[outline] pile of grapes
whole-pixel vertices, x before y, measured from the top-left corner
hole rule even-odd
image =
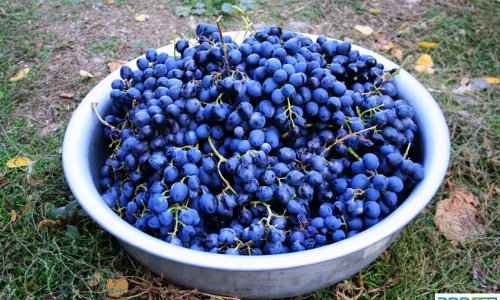
[[[399,99],[393,81],[399,70],[384,71],[384,66],[371,56],[352,50],[350,42],[338,42],[320,35],[316,40],[273,26],[257,31],[238,45],[228,36],[221,36],[217,25],[201,24],[196,28],[197,42],[180,39],[175,42],[176,55],[172,56],[150,49],[137,62],[137,71],[122,65],[119,79],[112,81],[112,113],[100,118],[112,151],[99,172],[103,200],[123,218],[138,229],[169,243],[201,251],[234,255],[277,254],[307,250],[340,241],[374,225],[395,210],[425,174],[422,165],[407,158],[418,129],[413,119],[414,110],[403,99]]]

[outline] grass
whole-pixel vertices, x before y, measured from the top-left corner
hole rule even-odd
[[[499,123],[498,88],[469,95],[475,104],[467,105],[456,100],[450,92],[465,77],[499,76],[498,49],[499,6],[493,1],[443,1],[430,5],[424,1],[419,16],[409,16],[385,6],[379,16],[373,16],[362,1],[356,1],[354,7],[346,1],[331,4],[314,1],[308,10],[292,16],[297,20],[310,22],[311,28],[330,32],[330,28],[323,28],[321,24],[325,17],[338,29],[335,34],[353,37],[360,44],[370,48],[374,37],[363,39],[352,28],[355,24],[367,22],[378,30],[387,33],[404,48],[404,53],[416,56],[427,51],[434,60],[437,72],[431,76],[415,74],[433,93],[446,115],[452,138],[452,160],[446,182],[467,187],[480,203],[480,220],[487,225],[487,235],[456,244],[447,240],[437,231],[433,223],[435,203],[449,196],[449,185],[443,185],[432,203],[412,222],[405,228],[389,250],[361,273],[337,285],[296,299],[327,299],[346,296],[363,299],[402,299],[415,298],[432,299],[435,292],[493,292],[498,290],[499,273],[498,256],[498,169]],[[208,296],[179,289],[151,274],[128,256],[115,240],[77,209],[64,209],[73,199],[63,176],[60,155],[64,126],[40,137],[40,128],[54,120],[29,117],[30,102],[37,98],[39,89],[51,90],[47,85],[57,84],[76,94],[79,100],[97,81],[83,82],[74,79],[64,82],[51,82],[47,75],[50,61],[72,46],[56,34],[41,30],[37,23],[40,13],[36,4],[0,4],[0,42],[3,46],[0,52],[0,229],[0,265],[0,299],[103,298],[106,294],[105,279],[125,275],[131,284],[128,296],[144,293],[155,298],[180,298],[188,294],[201,298]],[[92,55],[101,55],[108,59],[114,58],[113,53],[125,42],[123,37],[105,39],[90,32],[88,52]],[[259,21],[286,25],[292,15],[278,8],[290,3],[281,2],[268,9],[259,8]],[[33,161],[32,180],[27,180],[27,168],[9,169],[5,166],[6,161],[17,156],[27,156]],[[14,84],[8,79],[27,64],[33,69],[26,78]],[[55,103],[48,102],[39,109],[59,110],[61,120],[67,120],[70,114]],[[397,33],[402,16],[409,19],[413,29],[403,36]],[[422,40],[439,42],[438,48],[430,51],[418,50],[417,43]],[[138,51],[146,47],[141,36],[127,36],[127,41]],[[102,280],[95,285],[87,280],[94,274],[102,274]],[[56,8],[64,10],[66,5],[79,7],[82,3],[74,1],[70,4],[58,3]],[[54,216],[54,208],[58,208],[67,216]],[[230,20],[226,26],[236,28],[237,20]],[[40,49],[35,46],[38,41],[45,45]],[[293,1],[289,8],[301,4]],[[12,210],[17,218],[11,222]],[[426,27],[416,25],[426,21]],[[128,4],[120,0],[120,6]],[[56,5],[46,1],[47,6]],[[393,14],[399,18],[389,18]]]

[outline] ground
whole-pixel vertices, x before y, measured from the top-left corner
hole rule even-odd
[[[63,176],[60,156],[64,130],[72,112],[90,89],[110,72],[108,63],[118,60],[129,60],[141,54],[149,47],[157,47],[171,43],[173,30],[190,35],[199,21],[215,21],[215,16],[176,16],[172,11],[181,1],[160,1],[155,5],[138,1],[58,1],[5,1],[0,4],[0,151],[0,238],[1,250],[0,299],[48,299],[73,297],[104,298],[112,295],[106,287],[107,279],[125,276],[129,284],[128,291],[121,297],[191,299],[218,297],[177,287],[150,273],[127,255],[115,240],[76,208],[60,209],[64,216],[54,217],[54,208],[65,207],[73,198]],[[498,87],[494,85],[458,97],[451,92],[473,78],[498,77],[500,6],[496,1],[440,1],[436,0],[336,1],[261,0],[252,16],[257,25],[276,24],[299,31],[346,39],[398,61],[411,54],[415,59],[425,52],[433,58],[435,72],[431,74],[414,72],[411,64],[407,67],[433,94],[446,116],[452,140],[452,159],[444,184],[428,207],[406,227],[386,253],[357,275],[329,288],[295,299],[360,299],[433,298],[435,292],[497,292],[499,279],[498,199],[499,129]],[[435,226],[433,220],[437,203],[449,197],[458,187],[477,201],[478,221],[485,229],[485,234],[461,242],[446,238]],[[17,156],[27,156],[33,163],[31,167],[7,168],[6,161]],[[227,30],[238,30],[243,25],[239,17],[225,17],[223,21]],[[19,69],[30,67],[28,77],[15,82],[9,80]],[[355,25],[367,25],[375,31],[367,37],[355,29]],[[421,41],[438,42],[436,49],[424,49],[418,45]],[[145,22],[135,22],[134,17],[143,14],[150,16]],[[95,77],[86,79],[79,75],[80,69],[89,72]]]

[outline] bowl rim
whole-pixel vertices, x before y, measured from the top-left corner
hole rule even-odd
[[[69,187],[82,207],[92,219],[120,241],[160,258],[188,265],[211,269],[238,271],[260,271],[296,268],[336,259],[365,250],[364,257],[371,253],[370,247],[381,241],[385,241],[416,217],[421,210],[430,202],[440,186],[447,171],[450,155],[450,140],[448,128],[440,107],[424,86],[405,70],[401,70],[400,74],[395,78],[396,84],[404,82],[403,86],[418,94],[419,101],[417,110],[415,103],[410,103],[417,111],[426,113],[420,115],[420,124],[424,121],[427,134],[420,133],[426,142],[423,146],[424,167],[425,177],[414,189],[406,200],[391,214],[374,226],[340,242],[300,252],[275,255],[249,256],[237,256],[208,253],[172,245],[140,231],[122,219],[104,203],[93,181],[89,163],[86,159],[89,153],[91,136],[89,125],[98,126],[98,121],[91,107],[91,103],[97,100],[109,104],[110,81],[119,77],[119,70],[116,70],[99,82],[87,95],[74,112],[65,133],[62,152],[63,168]],[[370,54],[387,69],[398,68],[399,66],[379,54],[359,46],[352,44],[352,49],[357,50],[362,54]],[[174,48],[171,44],[158,49],[159,52],[166,52],[171,56]],[[135,58],[127,63],[132,69],[136,69]],[[234,38],[239,32],[233,31],[223,33]],[[315,40],[317,35],[299,33]],[[103,105],[98,105],[98,111],[103,112]]]

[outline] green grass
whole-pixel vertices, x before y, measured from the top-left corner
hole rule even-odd
[[[54,216],[54,208],[62,208],[74,200],[62,173],[61,147],[65,126],[43,137],[39,135],[40,125],[18,111],[18,107],[31,99],[44,81],[48,66],[46,61],[69,43],[38,28],[35,21],[40,17],[35,4],[0,4],[5,15],[0,16],[0,138],[0,259],[0,299],[38,299],[50,296],[57,298],[102,298],[106,294],[104,279],[121,275],[129,277],[131,296],[148,290],[154,299],[164,295],[175,298],[186,293],[155,277],[128,256],[115,240],[79,210],[60,209],[69,216]],[[446,115],[452,138],[452,160],[446,182],[467,187],[480,203],[480,220],[487,225],[487,235],[458,244],[448,241],[437,231],[433,223],[435,203],[449,196],[449,187],[443,186],[431,204],[412,222],[407,226],[386,253],[361,272],[361,277],[355,276],[338,285],[298,298],[309,299],[332,299],[340,293],[353,297],[361,290],[361,299],[433,299],[435,292],[493,292],[499,280],[498,251],[498,172],[499,109],[498,104],[498,88],[469,95],[476,101],[476,105],[465,105],[456,101],[450,92],[465,77],[499,76],[499,6],[493,1],[448,2],[442,1],[426,9],[423,21],[427,22],[427,28],[418,28],[403,36],[397,36],[398,21],[390,19],[380,30],[391,33],[393,39],[404,44],[404,53],[416,56],[427,51],[434,59],[437,73],[431,76],[415,74],[434,94]],[[356,1],[354,7],[345,0],[331,5],[313,1],[305,12],[299,12],[298,20],[309,20],[312,25],[320,24],[325,17],[339,25],[347,22],[350,27],[371,17],[362,1]],[[145,47],[139,37],[104,38],[94,35],[88,52],[111,59],[115,50],[126,41]],[[299,1],[280,2],[269,9],[260,8],[259,21],[286,25],[291,16],[278,7],[300,5]],[[32,175],[36,184],[30,184],[27,179],[27,168],[8,169],[4,164],[15,156],[27,156],[33,161]],[[80,99],[96,82],[77,83],[70,80],[62,85]],[[26,64],[33,68],[27,78],[15,83],[8,79]],[[418,50],[417,43],[422,40],[439,42],[438,48],[430,51]],[[338,11],[355,12],[358,19],[341,20]],[[102,274],[103,282],[90,286],[88,280],[96,272]],[[476,269],[481,269],[484,286],[472,276]],[[87,4],[58,2],[58,9],[64,9],[65,5],[78,6]],[[359,40],[362,45],[370,47],[372,39]],[[39,50],[34,46],[37,41],[48,42]],[[11,211],[16,211],[17,219],[11,223]],[[357,36],[354,31],[337,34]],[[230,20],[228,24],[238,24],[238,20]]]

